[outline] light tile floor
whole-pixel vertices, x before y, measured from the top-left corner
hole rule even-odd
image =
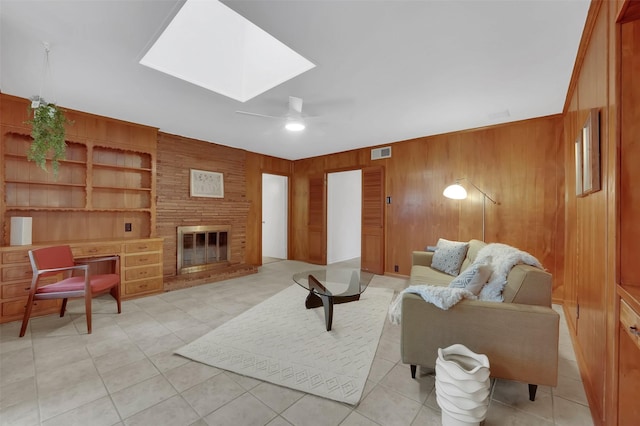
[[[434,376],[421,373],[417,379],[411,379],[408,366],[401,363],[399,347],[400,329],[389,323],[385,325],[362,400],[354,407],[214,368],[172,354],[173,350],[191,341],[293,283],[291,274],[315,267],[295,260],[264,264],[258,274],[124,302],[122,314],[116,315],[114,300],[107,296],[94,299],[93,334],[87,335],[82,301],[71,301],[65,318],[52,315],[32,319],[26,336],[18,339],[19,321],[0,325],[0,424],[5,425],[269,425],[343,425],[440,425],[440,412],[435,399]],[[527,385],[503,380],[494,380],[490,405],[485,425],[591,425],[592,421],[565,321],[561,316],[559,382],[556,388],[539,387],[535,403],[528,401]],[[406,286],[406,280],[383,276],[378,284],[398,291]]]

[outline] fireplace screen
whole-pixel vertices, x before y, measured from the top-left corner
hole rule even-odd
[[[178,227],[177,256],[177,264],[178,274],[190,273],[205,270],[211,268],[220,262],[225,262],[229,260],[228,228],[217,226],[185,226],[183,227]]]

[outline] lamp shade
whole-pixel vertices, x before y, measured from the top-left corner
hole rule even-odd
[[[457,183],[447,186],[443,192],[444,196],[451,199],[456,199],[458,200],[467,198],[467,192],[464,187]]]
[[[287,130],[295,132],[304,130],[306,126],[305,126],[303,122],[299,121],[290,121],[284,126]]]

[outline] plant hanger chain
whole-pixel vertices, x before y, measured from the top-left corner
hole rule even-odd
[[[40,88],[38,96],[39,100],[43,100],[43,92],[45,88],[47,77],[48,75],[51,88],[51,94],[55,93],[54,92],[52,81],[53,81],[52,74],[49,57],[50,49],[50,44],[47,42],[43,42],[44,49],[42,69],[42,74]],[[55,95],[51,98],[55,100]],[[53,101],[48,103],[54,103]]]

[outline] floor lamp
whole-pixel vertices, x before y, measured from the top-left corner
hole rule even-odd
[[[460,184],[460,181],[466,180],[483,195],[482,223],[482,240],[485,241],[485,221],[486,199],[490,200],[494,204],[498,203],[490,197],[482,190],[472,182],[464,178],[455,180],[457,181],[454,184],[447,186],[443,192],[443,195],[448,198],[453,199],[459,200],[467,198],[467,192],[465,188]]]

